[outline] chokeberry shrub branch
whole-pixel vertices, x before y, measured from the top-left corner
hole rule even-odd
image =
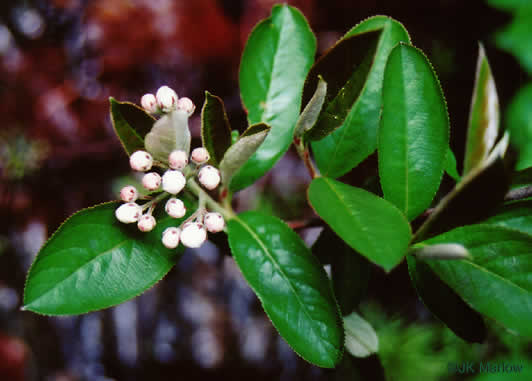
[[[499,121],[499,104],[495,81],[484,48],[480,44],[472,98],[471,107],[462,174],[458,173],[456,159],[449,145],[451,128],[443,89],[433,67],[400,22],[385,16],[370,17],[349,30],[334,46],[315,62],[316,39],[304,16],[292,6],[275,5],[270,16],[255,27],[243,52],[239,75],[241,98],[248,115],[248,127],[241,134],[231,127],[222,99],[206,91],[201,114],[201,147],[192,148],[188,119],[196,109],[192,101],[166,86],[141,97],[140,106],[110,98],[112,123],[129,157],[131,170],[144,173],[141,181],[149,196],[139,197],[140,191],[130,184],[120,191],[121,204],[114,202],[83,210],[68,219],[42,248],[28,274],[24,298],[25,310],[54,315],[78,314],[113,306],[139,294],[157,282],[175,265],[185,247],[198,248],[214,233],[225,234],[234,260],[278,332],[301,357],[318,366],[332,368],[350,356],[363,357],[379,352],[378,335],[358,311],[372,272],[406,271],[423,304],[458,336],[471,343],[486,340],[485,316],[528,338],[532,337],[532,289],[530,265],[532,241],[532,176],[527,168],[517,174],[507,154],[510,138]],[[285,221],[258,211],[233,212],[232,195],[252,184],[272,168],[293,143],[312,179],[305,195],[318,218],[308,221]],[[358,187],[346,183],[347,174],[376,152],[378,163]],[[310,249],[295,231],[314,226],[326,227]],[[440,186],[445,175],[456,183],[446,196]],[[322,265],[330,264],[330,279]]]

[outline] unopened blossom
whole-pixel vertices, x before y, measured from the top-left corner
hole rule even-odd
[[[149,93],[148,94],[144,94],[141,99],[141,105],[143,109],[149,113],[156,113],[158,109],[156,98],[153,94]]]
[[[142,208],[138,204],[134,203],[127,203],[123,204],[115,210],[115,215],[118,220],[123,223],[127,224],[137,222],[142,214]]]
[[[134,202],[138,199],[138,194],[139,196],[137,189],[133,186],[130,185],[123,187],[120,192],[120,196],[121,200],[127,203]]]
[[[181,150],[175,150],[170,153],[168,160],[169,160],[169,165],[171,169],[181,170],[185,168],[188,163],[188,159],[187,154],[185,151]]]
[[[150,170],[153,164],[153,158],[149,153],[145,151],[140,150],[134,152],[130,157],[130,165],[133,170],[138,171],[144,172]]]
[[[212,233],[216,233],[222,231],[225,225],[225,222],[223,217],[220,213],[214,212],[210,212],[205,215],[204,220],[205,227],[206,227],[208,231]]]
[[[152,230],[156,225],[156,221],[154,217],[152,215],[146,214],[147,215],[143,215],[139,218],[137,226],[139,230],[143,232],[148,232]]]
[[[203,147],[198,147],[193,150],[191,154],[191,161],[197,164],[201,164],[206,163],[209,159],[210,157],[208,151]]]
[[[184,204],[180,199],[174,198],[170,198],[166,203],[165,208],[166,213],[173,218],[181,218],[185,216],[186,212],[186,208]]]
[[[189,116],[192,115],[195,109],[195,106],[191,99],[190,99],[186,97],[181,97],[177,102],[177,106],[175,107],[179,110],[182,110],[187,112]]]
[[[201,168],[198,175],[198,180],[206,189],[211,190],[215,189],[219,185],[221,178],[218,170],[212,166],[208,165]]]
[[[178,101],[178,96],[174,90],[167,86],[162,86],[157,90],[156,95],[157,104],[163,112],[168,112],[175,109]]]
[[[180,236],[182,244],[187,247],[192,248],[197,248],[201,246],[205,241],[207,237],[207,232],[202,223],[196,222],[189,222],[184,225]]]
[[[161,177],[158,173],[154,172],[150,172],[150,173],[145,174],[142,179],[142,184],[147,190],[152,191],[156,190],[160,187],[161,183]]]
[[[180,229],[175,227],[168,227],[170,228],[165,229],[162,235],[162,242],[165,247],[169,249],[174,249],[178,246],[180,239]]]
[[[162,186],[163,190],[171,194],[176,194],[180,192],[184,187],[186,183],[186,179],[182,172],[175,170],[168,170],[163,174],[162,181]]]

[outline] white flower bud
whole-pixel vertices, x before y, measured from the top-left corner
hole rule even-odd
[[[180,229],[179,229],[175,227],[170,227],[166,229],[165,229],[162,235],[162,242],[165,247],[169,249],[174,249],[178,246],[180,238]]]
[[[137,222],[142,214],[142,209],[138,204],[134,203],[127,203],[123,204],[115,210],[115,215],[118,220],[123,223],[127,224]]]
[[[198,175],[199,182],[203,185],[206,189],[211,190],[215,189],[220,183],[220,174],[218,170],[212,166],[208,165],[201,168]]]
[[[143,109],[149,113],[154,113],[158,110],[156,98],[153,94],[149,93],[148,94],[144,94],[141,99],[141,105]]]
[[[208,161],[210,157],[208,151],[203,147],[198,147],[193,150],[191,155],[191,159],[194,163],[199,164],[200,164],[204,163]]]
[[[181,233],[181,241],[183,245],[192,248],[197,248],[201,246],[207,237],[207,231],[201,223],[194,222],[190,222],[185,224]]]
[[[156,95],[157,104],[163,112],[168,112],[176,108],[178,97],[175,91],[167,86],[162,86],[157,90]]]
[[[204,218],[204,222],[205,226],[209,232],[214,233],[216,233],[222,231],[225,225],[225,222],[223,216],[219,213],[215,212],[211,212],[206,214]]]
[[[136,188],[133,186],[130,185],[123,187],[120,192],[120,196],[121,200],[127,203],[135,202],[137,200],[138,196],[138,192]]]
[[[168,159],[170,168],[180,170],[185,168],[188,163],[188,159],[187,154],[185,151],[181,150],[176,150],[171,152]]]
[[[186,179],[182,172],[175,170],[167,170],[163,175],[162,180],[162,184],[163,190],[171,194],[176,194],[180,192],[184,187],[186,183]]]
[[[151,169],[153,162],[153,158],[149,153],[145,151],[140,150],[133,153],[130,157],[130,165],[133,170],[145,172]]]
[[[147,215],[142,215],[139,220],[137,225],[139,230],[143,232],[148,232],[152,230],[156,226],[156,222],[155,218],[151,215],[145,214]]]
[[[190,99],[186,97],[183,97],[178,100],[176,108],[179,110],[182,110],[187,112],[189,116],[193,114],[195,107],[194,103]]]
[[[167,202],[165,206],[165,209],[167,213],[170,217],[177,218],[183,218],[186,213],[186,208],[184,204],[180,199],[174,198],[170,198]]]
[[[156,190],[160,187],[161,183],[161,177],[158,173],[154,172],[150,172],[150,173],[145,174],[142,179],[142,185],[148,190],[152,191]]]

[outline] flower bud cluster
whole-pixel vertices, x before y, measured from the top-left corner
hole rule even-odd
[[[201,185],[208,190],[214,190],[219,184],[221,179],[220,172],[215,167],[206,164],[210,158],[209,153],[205,148],[201,147],[193,150],[189,158],[185,151],[177,150],[170,153],[168,159],[169,168],[162,175],[153,171],[144,174],[142,178],[142,186],[149,191],[163,191],[159,195],[142,205],[135,203],[139,196],[139,192],[134,186],[128,185],[120,190],[120,199],[125,202],[115,210],[115,215],[119,221],[127,224],[136,223],[139,230],[143,232],[148,232],[154,229],[157,223],[152,213],[157,202],[171,195],[166,202],[164,207],[167,215],[176,219],[180,219],[184,217],[187,211],[184,202],[175,196],[185,188],[187,181],[187,177],[196,175]],[[179,227],[170,227],[164,230],[162,237],[162,242],[165,247],[172,249],[177,247],[181,241],[184,246],[195,248],[200,247],[207,238],[207,232],[216,233],[222,231],[225,226],[224,218],[220,213],[208,212],[202,207],[195,212],[190,219],[186,221]],[[153,159],[150,153],[141,150],[133,153],[130,157],[130,165],[133,170],[141,172],[151,171],[153,164]],[[163,90],[160,98],[158,90],[157,105],[162,109],[160,99],[166,100],[165,96],[171,97],[167,90]],[[147,94],[143,99],[142,105],[145,109],[151,99]]]
[[[147,112],[153,114],[170,112],[174,110],[181,110],[187,112],[188,115],[192,115],[195,109],[195,105],[189,98],[185,97],[179,98],[176,92],[168,86],[161,86],[157,91],[155,95],[150,93],[144,94],[141,98],[141,107]]]

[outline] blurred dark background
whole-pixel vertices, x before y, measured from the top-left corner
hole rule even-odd
[[[20,311],[25,275],[38,249],[66,217],[82,208],[117,197],[117,192],[124,183],[135,181],[128,167],[128,161],[112,131],[108,113],[108,96],[139,103],[141,95],[167,84],[202,107],[204,89],[223,98],[234,129],[247,126],[238,91],[238,70],[241,51],[253,25],[270,13],[273,0],[2,0],[0,8],[0,380],[170,380],[186,377],[223,380],[242,378],[260,380],[331,380],[339,374],[315,368],[297,357],[275,331],[229,255],[212,244],[186,252],[180,263],[164,280],[142,296],[115,308],[78,317],[51,318]],[[475,0],[402,1],[390,0],[295,0],[287,2],[298,7],[306,16],[317,37],[320,54],[356,23],[375,14],[389,15],[402,22],[410,32],[414,44],[429,56],[438,74],[447,99],[452,129],[452,147],[461,163],[479,40],[485,44],[498,88],[503,112],[511,97],[527,78],[514,58],[494,46],[494,32],[509,22],[511,16]],[[408,281],[405,267],[400,267],[388,277],[375,269],[367,301],[376,317],[392,319],[398,330],[387,334],[397,338],[403,326],[414,327],[413,335],[430,332],[427,350],[446,361],[469,347],[436,323],[418,301]],[[237,197],[237,209],[258,208],[294,221],[309,215],[303,192],[309,179],[293,152],[289,152],[271,173]],[[358,362],[359,373],[379,380],[380,362],[376,357]],[[442,361],[425,380],[448,378]],[[451,343],[454,352],[441,357],[442,348],[430,341],[435,334],[439,343]],[[199,112],[190,121],[198,144]],[[425,367],[427,359],[420,357],[411,367]],[[316,237],[316,231],[302,232],[308,241]],[[493,347],[479,346],[475,353],[489,352]],[[416,323],[427,331],[416,331]]]

